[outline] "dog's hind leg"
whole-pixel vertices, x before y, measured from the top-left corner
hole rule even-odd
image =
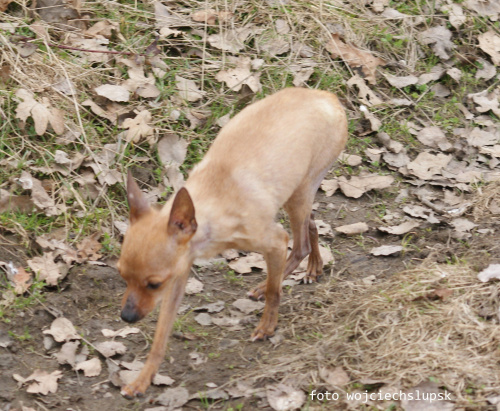
[[[304,185],[301,185],[284,205],[285,210],[289,216],[293,240],[292,250],[286,261],[283,280],[295,270],[303,259],[313,251],[319,254],[317,232],[311,230],[311,221],[315,230],[314,220],[311,220],[311,211],[315,191],[311,195],[311,188]],[[264,297],[266,286],[265,280],[247,294],[250,298],[258,300]],[[308,270],[307,282],[313,282],[308,280],[311,277]],[[318,263],[316,256],[314,260],[316,263],[315,268]],[[316,236],[312,239],[310,238],[311,234]],[[314,245],[317,250],[312,250]],[[321,264],[321,257],[319,262]]]

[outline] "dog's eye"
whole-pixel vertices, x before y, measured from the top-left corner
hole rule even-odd
[[[146,288],[154,290],[157,289],[161,286],[161,283],[148,283],[146,287]]]

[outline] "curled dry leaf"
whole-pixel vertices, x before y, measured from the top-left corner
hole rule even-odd
[[[54,371],[49,374],[48,372],[40,370],[35,370],[29,377],[25,378],[17,374],[13,375],[14,379],[22,384],[32,381],[35,381],[27,387],[27,393],[47,395],[49,393],[56,393],[58,386],[58,380],[63,376],[62,371],[58,370]]]
[[[80,362],[81,363],[76,364],[75,370],[79,370],[83,371],[85,376],[88,377],[94,377],[100,375],[100,374],[102,370],[102,365],[100,360],[96,357],[92,358],[92,359]]]
[[[468,8],[476,12],[481,16],[490,18],[492,21],[496,21],[499,19],[500,11],[500,4],[495,0],[466,0],[464,4]]]
[[[14,286],[14,292],[17,294],[22,294],[28,290],[32,282],[32,275],[26,271],[23,267],[19,267],[16,273],[12,276],[11,280]]]
[[[329,197],[333,195],[337,190],[340,187],[337,179],[333,179],[331,180],[323,180],[321,184],[321,189],[326,192],[325,193],[326,197]]]
[[[247,299],[239,299],[235,301],[234,301],[232,305],[242,312],[246,314],[250,314],[256,311],[259,311],[263,309],[264,305],[264,303],[260,301],[254,301]]]
[[[463,14],[463,10],[461,6],[458,4],[450,4],[446,5],[442,5],[441,10],[448,13],[449,19],[450,24],[454,27],[458,29],[466,20],[466,16]]]
[[[497,73],[495,66],[487,61],[479,57],[478,61],[482,66],[482,68],[478,69],[475,76],[476,79],[483,79],[486,81],[492,79]]]
[[[240,28],[229,27],[220,33],[208,36],[208,41],[211,46],[221,50],[227,51],[231,53],[235,54],[239,52],[245,47],[244,42],[252,35],[262,30],[252,25],[248,25]]]
[[[500,281],[500,264],[490,264],[485,270],[481,271],[478,275],[478,279],[483,282],[486,282],[493,279],[499,279]]]
[[[369,226],[365,223],[363,222],[359,222],[357,223],[340,226],[335,228],[335,231],[347,235],[355,235],[363,233],[369,230]]]
[[[427,152],[421,152],[415,160],[407,164],[407,168],[410,173],[424,180],[428,180],[433,178],[433,176],[440,174],[444,167],[446,167],[451,160],[453,156],[440,153],[436,155],[431,154]]]
[[[342,387],[349,384],[350,380],[349,376],[341,366],[336,366],[333,370],[325,367],[319,366],[319,374],[322,379],[332,387]]]
[[[99,343],[97,343],[95,348],[105,357],[109,357],[113,356],[117,354],[124,354],[127,350],[126,346],[123,343],[115,341],[107,341]]]
[[[165,406],[167,410],[171,410],[180,409],[183,405],[187,403],[189,399],[189,393],[187,389],[183,387],[172,388],[166,389],[163,393],[156,397],[154,401],[159,404]]]
[[[230,69],[221,71],[216,75],[216,79],[221,82],[225,82],[230,89],[234,91],[240,91],[243,85],[247,85],[254,93],[261,91],[262,86],[261,86],[258,73],[252,73],[250,69],[251,65],[251,61],[249,57],[240,57],[237,67]]]
[[[276,385],[270,385],[266,386],[266,390],[267,398],[269,404],[274,410],[279,411],[289,411],[293,410],[300,409],[306,400],[306,396],[304,392],[287,385],[281,383]]]
[[[266,270],[266,264],[264,259],[262,255],[258,253],[249,253],[247,256],[241,257],[236,260],[232,261],[228,264],[231,269],[240,274],[244,274],[252,272],[252,268],[258,268],[262,270]]]
[[[128,129],[125,134],[125,138],[127,142],[131,142],[138,143],[144,138],[150,145],[154,144],[156,139],[155,135],[154,130],[150,125],[152,118],[151,113],[147,110],[143,110],[136,114],[136,118],[128,118],[123,122],[122,127]]]
[[[369,253],[375,256],[387,256],[396,254],[403,250],[403,247],[399,245],[386,245],[374,248]]]
[[[493,63],[498,66],[500,65],[500,36],[491,30],[478,36],[479,47],[486,53],[490,55]]]
[[[420,33],[420,40],[425,44],[430,44],[435,54],[439,57],[444,60],[448,60],[450,57],[449,52],[455,48],[455,46],[451,40],[452,33],[444,26],[436,26],[431,28]]]
[[[208,313],[201,313],[194,317],[194,320],[199,324],[203,326],[208,326],[212,324],[213,323],[212,318]]]
[[[348,197],[357,198],[361,197],[364,193],[374,189],[382,189],[391,186],[394,181],[394,177],[390,176],[382,176],[375,174],[368,175],[354,176],[348,181],[344,176],[339,177],[339,182],[340,188],[344,194]]]
[[[354,75],[349,81],[348,79],[347,85],[352,88],[355,85],[358,89],[358,97],[361,103],[365,104],[369,107],[383,103],[383,101],[368,87],[363,79],[357,75]]]
[[[378,230],[391,234],[397,235],[401,235],[405,234],[409,232],[415,228],[420,226],[420,223],[416,221],[408,221],[396,226],[386,227],[378,227]]]
[[[105,84],[94,89],[99,96],[105,97],[110,100],[117,102],[128,102],[130,98],[130,93],[125,87],[118,85]]]
[[[400,89],[408,86],[411,85],[417,84],[418,80],[418,77],[412,76],[413,75],[400,77],[389,74],[384,74],[387,80],[392,86]]]
[[[158,141],[157,148],[158,153],[161,163],[164,165],[176,164],[178,167],[184,162],[187,152],[188,143],[185,139],[181,138],[175,133],[167,133]]]
[[[129,335],[132,334],[136,334],[140,333],[140,329],[139,328],[126,326],[126,327],[116,331],[108,329],[102,329],[101,331],[104,337],[111,338],[121,337],[124,338]]]
[[[71,321],[63,317],[59,317],[53,321],[49,330],[44,330],[42,333],[52,335],[55,341],[60,342],[73,340],[77,339],[81,339],[73,325]]]
[[[179,94],[181,98],[190,102],[194,102],[199,100],[205,96],[206,92],[199,89],[195,81],[193,80],[187,79],[180,76],[176,75],[175,79],[176,81],[176,86],[179,91]]]
[[[76,353],[77,349],[80,344],[80,341],[71,341],[64,343],[59,352],[54,355],[57,360],[59,364],[68,364],[73,367],[76,362]]]
[[[64,112],[51,106],[47,98],[42,98],[42,104],[36,101],[32,93],[24,89],[17,89],[16,96],[23,101],[16,107],[16,117],[25,123],[28,117],[32,117],[35,125],[35,130],[38,135],[44,135],[49,124],[51,125],[55,133],[59,135],[64,132]]]
[[[325,47],[332,55],[333,58],[341,57],[350,67],[354,68],[361,67],[361,71],[366,79],[371,85],[377,83],[375,79],[376,69],[379,65],[383,65],[386,63],[383,59],[376,57],[370,52],[361,50],[345,43],[341,40],[338,34],[332,34],[331,38]]]
[[[469,94],[468,97],[470,98],[477,104],[476,109],[478,112],[482,113],[486,112],[490,110],[496,115],[500,118],[500,110],[499,103],[500,105],[499,96],[499,91],[498,89],[493,92],[489,93],[487,89],[482,92],[473,94]]]
[[[421,143],[434,148],[438,148],[443,151],[449,151],[452,147],[451,143],[447,140],[445,135],[443,131],[438,127],[425,127],[417,133],[417,138]]]
[[[60,215],[65,207],[62,206],[60,207],[56,205],[54,200],[47,192],[43,186],[41,181],[31,176],[31,174],[26,171],[23,171],[19,179],[17,180],[25,190],[31,190],[31,197],[36,206],[40,207],[44,211],[47,216],[51,216]]]
[[[59,280],[63,279],[67,275],[68,266],[63,263],[57,263],[54,261],[55,257],[53,252],[48,252],[39,257],[35,257],[27,262],[29,266],[36,275],[39,280],[43,280],[49,285],[57,285]]]
[[[194,311],[206,311],[210,313],[214,313],[222,311],[224,309],[225,305],[224,301],[220,300],[217,300],[219,301],[194,308]]]
[[[188,295],[192,295],[200,293],[203,289],[204,287],[203,283],[195,278],[191,277],[192,278],[189,278],[187,283],[186,285],[185,294]]]

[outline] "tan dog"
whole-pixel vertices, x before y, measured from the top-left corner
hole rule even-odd
[[[345,146],[347,135],[347,122],[345,113],[337,98],[329,92],[290,87],[245,108],[222,129],[204,158],[193,170],[184,187],[159,210],[151,209],[129,172],[127,186],[131,225],[125,237],[118,266],[121,275],[127,283],[121,316],[127,322],[139,321],[161,301],[157,328],[151,350],[144,367],[137,379],[122,389],[122,394],[128,397],[144,394],[165,355],[166,346],[194,259],[199,257],[208,258],[230,248],[263,253],[267,266],[267,280],[249,294],[254,298],[265,297],[265,307],[261,320],[252,335],[252,340],[260,340],[273,335],[277,324],[282,280],[296,268],[303,258],[309,255],[306,282],[313,282],[321,274],[323,264],[319,251],[317,230],[311,214],[314,196],[323,178]],[[294,242],[291,253],[287,259],[288,234],[274,219],[281,206],[288,212]]]

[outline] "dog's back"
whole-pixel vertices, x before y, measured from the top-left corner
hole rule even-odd
[[[221,131],[203,160],[193,171],[186,186],[193,194],[200,190],[204,192],[203,197],[206,198],[206,189],[216,196],[224,193],[225,197],[232,192],[239,196],[244,195],[249,201],[256,196],[256,203],[262,195],[270,197],[263,200],[269,208],[269,198],[274,202],[273,213],[286,202],[305,179],[314,180],[309,182],[317,190],[321,180],[344,146],[347,138],[347,124],[344,111],[336,96],[328,92],[298,88],[288,88],[247,107],[232,119]]]

